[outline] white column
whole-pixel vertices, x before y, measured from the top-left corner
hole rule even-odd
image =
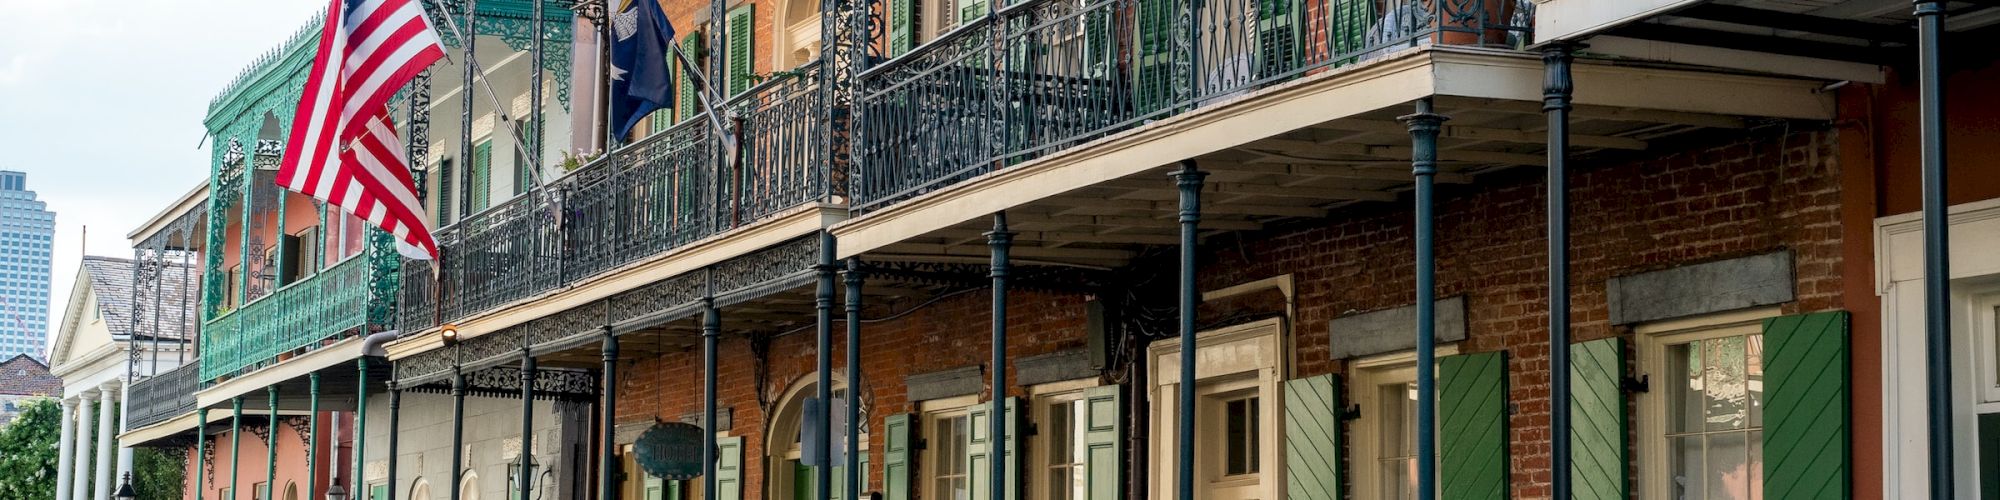
[[[96,391],[84,391],[79,397],[79,409],[76,427],[74,473],[74,481],[70,490],[70,500],[90,500],[91,469],[90,465],[93,448],[92,423],[94,413],[91,398],[96,395]]]
[[[59,460],[56,477],[56,491],[55,500],[70,500],[69,490],[74,475],[70,473],[74,464],[77,399],[67,398],[61,401],[62,414],[61,431],[59,438]]]
[[[115,485],[111,476],[114,456],[112,446],[115,435],[113,408],[116,401],[116,383],[112,382],[100,387],[100,407],[98,411],[98,429],[96,465],[96,478],[91,498],[97,500],[110,500],[110,496],[114,491]]]
[[[117,485],[123,484],[124,479],[133,467],[133,449],[120,440],[117,452],[117,459],[112,491],[115,495]],[[128,430],[129,400],[129,384],[122,384],[117,391],[120,410],[118,414],[118,436]]]

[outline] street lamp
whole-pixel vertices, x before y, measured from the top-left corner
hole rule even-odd
[[[123,482],[113,497],[117,500],[136,500],[137,496],[131,483],[131,472],[126,472],[123,477]]]
[[[331,482],[326,493],[326,500],[347,500],[347,492],[340,484],[339,478],[335,477]]]
[[[440,335],[443,346],[453,346],[457,344],[459,340],[459,334],[457,325],[453,324],[445,324],[440,327]]]

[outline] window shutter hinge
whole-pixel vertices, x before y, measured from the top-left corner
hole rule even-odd
[[[1338,418],[1343,421],[1350,421],[1359,419],[1363,415],[1360,406],[1358,405],[1351,405],[1338,411]]]
[[[1630,376],[1623,377],[1621,381],[1621,389],[1627,393],[1648,393],[1650,390],[1649,375],[1641,375],[1636,377]]]

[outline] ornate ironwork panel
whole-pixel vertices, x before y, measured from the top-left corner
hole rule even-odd
[[[366,332],[371,288],[370,267],[366,258],[351,258],[310,277],[288,285],[270,296],[204,323],[201,339],[201,379],[210,381],[275,362],[280,355],[319,347],[332,341]]]
[[[594,401],[599,395],[599,379],[596,372],[583,370],[559,369],[540,369],[535,372],[534,380],[536,399],[541,400],[576,401]],[[465,394],[486,397],[519,399],[522,381],[521,369],[515,366],[501,365],[465,372]],[[423,393],[448,394],[450,390],[449,381],[436,381],[411,387],[406,390]]]
[[[621,323],[698,301],[707,293],[707,272],[691,272],[670,278],[612,297],[609,301],[611,324]]]
[[[129,390],[128,417],[128,426],[135,429],[159,423],[194,411],[197,404],[195,393],[200,390],[199,365],[189,364],[134,383]]]

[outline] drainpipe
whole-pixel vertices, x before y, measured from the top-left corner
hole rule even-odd
[[[864,276],[861,259],[857,257],[848,259],[845,279],[846,291],[845,319],[847,332],[847,374],[849,390],[846,411],[846,487],[845,498],[849,500],[860,500],[861,482],[866,479],[861,473],[857,456],[861,453],[859,435],[863,427],[858,402],[861,398],[859,392],[864,385],[861,381],[861,344],[860,339]]]

